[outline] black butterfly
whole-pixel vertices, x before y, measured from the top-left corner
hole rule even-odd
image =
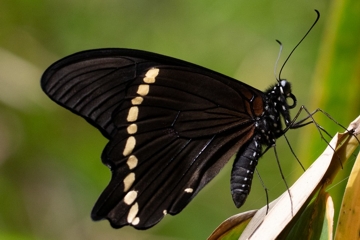
[[[243,204],[249,192],[254,169],[261,154],[262,145],[272,146],[282,133],[281,114],[288,125],[291,121],[288,110],[296,105],[289,106],[286,101],[289,96],[295,104],[295,98],[291,93],[290,84],[284,79],[264,93],[241,82],[204,68],[179,60],[148,52],[124,49],[101,49],[82,52],[67,57],[55,63],[44,73],[41,83],[43,90],[51,99],[85,119],[100,130],[109,141],[102,155],[103,162],[110,167],[113,175],[110,183],[103,193],[93,209],[92,218],[96,220],[107,217],[115,228],[130,224],[137,228],[147,228],[153,226],[166,214],[178,214],[189,202],[219,171],[230,158],[238,151],[232,171],[231,188],[233,199],[238,208]]]
[[[243,204],[250,191],[253,174],[259,158],[262,154],[262,146],[269,147],[275,145],[276,139],[285,133],[280,119],[283,118],[287,128],[291,127],[292,121],[288,111],[296,106],[296,98],[291,92],[290,82],[281,79],[264,93],[246,84],[208,69],[180,60],[149,52],[127,49],[99,49],[77,53],[60,60],[49,67],[42,77],[41,84],[43,90],[50,98],[62,106],[81,116],[98,129],[109,141],[102,154],[102,162],[112,170],[112,179],[93,208],[92,215],[93,220],[108,219],[113,227],[119,228],[129,224],[138,229],[146,229],[156,224],[167,214],[175,215],[181,211],[191,200],[220,170],[231,157],[237,152],[231,175],[231,192],[235,204],[238,208]],[[286,101],[291,98],[291,105]]]

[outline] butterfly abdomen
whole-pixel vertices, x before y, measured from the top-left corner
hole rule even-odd
[[[258,162],[258,160],[261,155],[261,145],[259,140],[259,136],[255,135],[247,144],[242,147],[235,158],[232,170],[231,177],[231,191],[233,200],[235,204],[238,208],[242,206],[246,199],[250,191],[252,181],[255,168]]]

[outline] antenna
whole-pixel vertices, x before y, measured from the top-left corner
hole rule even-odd
[[[277,82],[280,82],[280,79],[277,78],[276,69],[277,71],[278,62],[280,58],[282,51],[283,47],[282,43],[278,40],[275,40],[279,43],[280,47],[277,59],[276,60],[274,68],[274,72],[275,80],[276,78]]]
[[[284,67],[295,50],[306,37],[316,24],[318,21],[320,17],[320,15],[319,11],[315,9],[315,11],[317,15],[317,16],[314,22],[306,33],[293,49],[288,56],[284,62],[279,72],[279,75],[278,80],[279,78],[278,82],[281,78],[281,74]],[[282,46],[281,42],[277,40],[276,40],[280,45],[281,46]]]

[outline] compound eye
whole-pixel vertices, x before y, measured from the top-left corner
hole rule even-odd
[[[291,86],[290,81],[289,83],[286,79],[282,79],[280,82],[280,84],[283,90],[284,95],[286,96],[290,96],[291,92]]]

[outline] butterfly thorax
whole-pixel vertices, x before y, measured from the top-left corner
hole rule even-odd
[[[259,117],[255,123],[256,132],[261,136],[260,140],[263,145],[271,146],[275,144],[276,139],[283,135],[283,131],[281,115],[283,119],[286,126],[287,126],[291,123],[290,112],[289,110],[295,107],[296,103],[296,99],[294,95],[292,95],[290,83],[285,80],[282,80],[273,86],[272,86],[265,92],[266,96],[264,110],[263,114]],[[290,105],[287,102],[287,98],[291,98],[294,104]]]

